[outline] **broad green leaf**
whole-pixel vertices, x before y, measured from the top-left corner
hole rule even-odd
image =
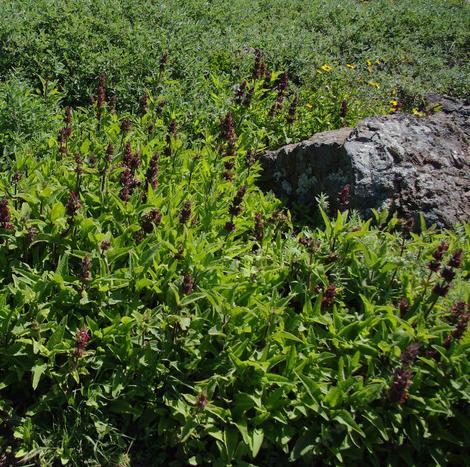
[[[365,437],[365,433],[364,433],[348,411],[344,410],[341,411],[335,415],[334,419],[347,426],[349,430],[353,430],[358,433],[363,437]]]
[[[50,218],[52,223],[54,223],[59,219],[64,217],[65,215],[65,207],[60,201],[56,201],[52,206]]]
[[[336,386],[330,389],[324,399],[324,402],[332,408],[334,408],[340,404],[342,400],[342,390],[340,387]]]
[[[253,458],[256,458],[262,445],[264,438],[264,433],[262,429],[254,429],[252,434],[251,451]]]
[[[47,368],[47,364],[43,363],[45,364],[36,365],[31,369],[32,375],[32,387],[35,391],[37,387],[41,378],[41,377]]]
[[[49,350],[50,350],[55,346],[63,341],[63,339],[67,322],[67,316],[64,316],[58,325],[49,339],[46,345]]]

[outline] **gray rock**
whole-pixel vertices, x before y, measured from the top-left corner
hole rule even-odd
[[[428,223],[447,227],[470,220],[470,105],[453,99],[436,96],[428,96],[428,109],[440,104],[441,110],[421,118],[406,114],[396,114],[365,119],[353,129],[347,128],[317,134],[305,141],[287,146],[264,154],[261,159],[264,170],[263,186],[292,202],[315,207],[315,197],[322,192],[328,194],[334,208],[339,193],[345,185],[350,185],[350,207],[356,209],[364,216],[370,215],[372,209],[388,209],[404,217],[416,217],[422,212]]]

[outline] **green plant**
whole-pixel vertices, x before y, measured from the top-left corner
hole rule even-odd
[[[86,105],[93,90],[96,77],[104,71],[113,83],[112,92],[119,96],[118,105],[127,110],[138,107],[138,100],[146,88],[150,88],[156,96],[159,92],[162,56],[166,56],[165,72],[181,83],[179,108],[186,104],[191,111],[197,108],[208,108],[205,77],[209,73],[228,78],[233,83],[238,83],[250,68],[246,59],[255,47],[263,50],[272,68],[288,69],[299,88],[308,87],[317,69],[326,63],[336,67],[353,63],[366,88],[369,81],[380,83],[380,89],[371,86],[367,92],[372,96],[419,102],[426,93],[435,92],[466,96],[470,93],[468,54],[470,23],[470,5],[434,0],[359,1],[355,0],[236,0],[229,3],[225,0],[214,0],[209,3],[199,0],[166,0],[156,3],[150,0],[107,0],[55,2],[48,0],[11,0],[3,3],[0,21],[0,77],[5,80],[14,69],[23,78],[39,86],[39,77],[60,82],[67,104]]]
[[[321,199],[319,226],[298,228],[272,194],[263,194],[255,184],[261,170],[256,155],[265,147],[313,130],[302,109],[287,126],[284,122],[293,115],[286,74],[258,75],[259,70],[233,93],[228,82],[212,77],[214,113],[196,118],[148,92],[138,114],[116,113],[108,101],[98,99],[92,106],[57,112],[47,146],[37,153],[20,145],[0,177],[0,413],[0,448],[8,462],[83,465],[275,465],[285,461],[309,466],[312,462],[380,465],[464,463],[468,446],[469,334],[465,333],[468,319],[469,225],[442,232],[421,225],[415,234],[389,213],[376,213],[373,219],[363,220],[354,212],[327,213],[325,199]],[[338,85],[322,71],[317,99],[318,127],[341,125],[343,97],[326,91]],[[101,77],[99,95],[109,95]],[[301,92],[296,105],[308,109]]]

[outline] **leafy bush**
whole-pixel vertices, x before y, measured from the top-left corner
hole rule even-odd
[[[421,225],[414,229],[384,212],[365,222],[354,212],[328,212],[327,199],[319,199],[319,227],[297,227],[271,194],[263,194],[255,185],[260,169],[256,155],[265,147],[318,128],[334,127],[359,117],[363,107],[350,105],[350,113],[341,113],[343,96],[333,91],[327,66],[318,76],[319,96],[313,106],[300,92],[297,107],[293,106],[285,74],[261,75],[262,61],[259,57],[252,77],[233,92],[228,83],[211,78],[213,108],[220,118],[193,116],[160,96],[144,95],[139,115],[115,113],[108,101],[104,76],[100,77],[95,105],[57,113],[55,121],[62,117],[40,154],[18,148],[1,176],[0,227],[0,421],[0,461],[7,465],[19,462],[40,465],[278,465],[282,462],[365,465],[464,464],[469,444],[468,416],[470,339],[466,329],[469,316],[469,225],[443,232]],[[177,89],[179,84],[169,81],[163,89]]]
[[[107,74],[119,99],[118,105],[128,109],[135,105],[146,87],[157,93],[160,80],[160,61],[163,53],[168,53],[168,67],[173,78],[180,81],[184,91],[179,107],[185,102],[191,109],[206,106],[205,77],[209,73],[223,75],[236,83],[247,73],[247,56],[252,48],[262,48],[274,69],[287,68],[300,86],[309,86],[316,70],[325,63],[341,66],[356,63],[364,82],[372,80],[382,84],[380,89],[372,88],[370,94],[403,99],[416,99],[429,92],[451,93],[467,97],[470,93],[470,71],[468,57],[470,46],[470,7],[466,2],[429,0],[366,1],[350,0],[239,0],[232,1],[168,0],[156,2],[149,0],[71,0],[64,2],[45,0],[11,0],[3,3],[0,21],[0,77],[7,77],[14,69],[23,78],[39,85],[39,76],[50,81],[58,80],[69,104],[84,105],[88,103],[97,76],[103,71]]]
[[[37,152],[41,151],[51,133],[61,119],[57,115],[57,106],[63,97],[57,88],[55,83],[42,82],[42,90],[33,91],[28,84],[16,76],[12,76],[9,80],[0,84],[0,156],[9,156],[18,148],[27,145]]]

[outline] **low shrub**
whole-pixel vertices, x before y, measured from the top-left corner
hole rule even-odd
[[[213,77],[213,100],[219,119],[196,117],[148,93],[142,96],[138,115],[114,112],[104,76],[100,76],[94,105],[56,113],[56,126],[39,153],[24,145],[11,152],[0,178],[0,421],[0,463],[39,465],[277,465],[287,461],[298,465],[325,464],[372,465],[465,464],[469,443],[468,419],[470,338],[466,330],[469,317],[469,225],[442,232],[424,225],[412,226],[383,211],[364,221],[354,211],[330,212],[326,198],[318,199],[319,226],[299,227],[271,194],[264,194],[255,186],[260,170],[257,156],[265,147],[319,128],[338,126],[359,117],[362,108],[350,105],[345,115],[342,94],[323,92],[314,103],[288,94],[288,76],[284,73],[261,74],[262,62],[259,57],[253,74],[234,90]],[[333,71],[324,66],[319,80]]]

